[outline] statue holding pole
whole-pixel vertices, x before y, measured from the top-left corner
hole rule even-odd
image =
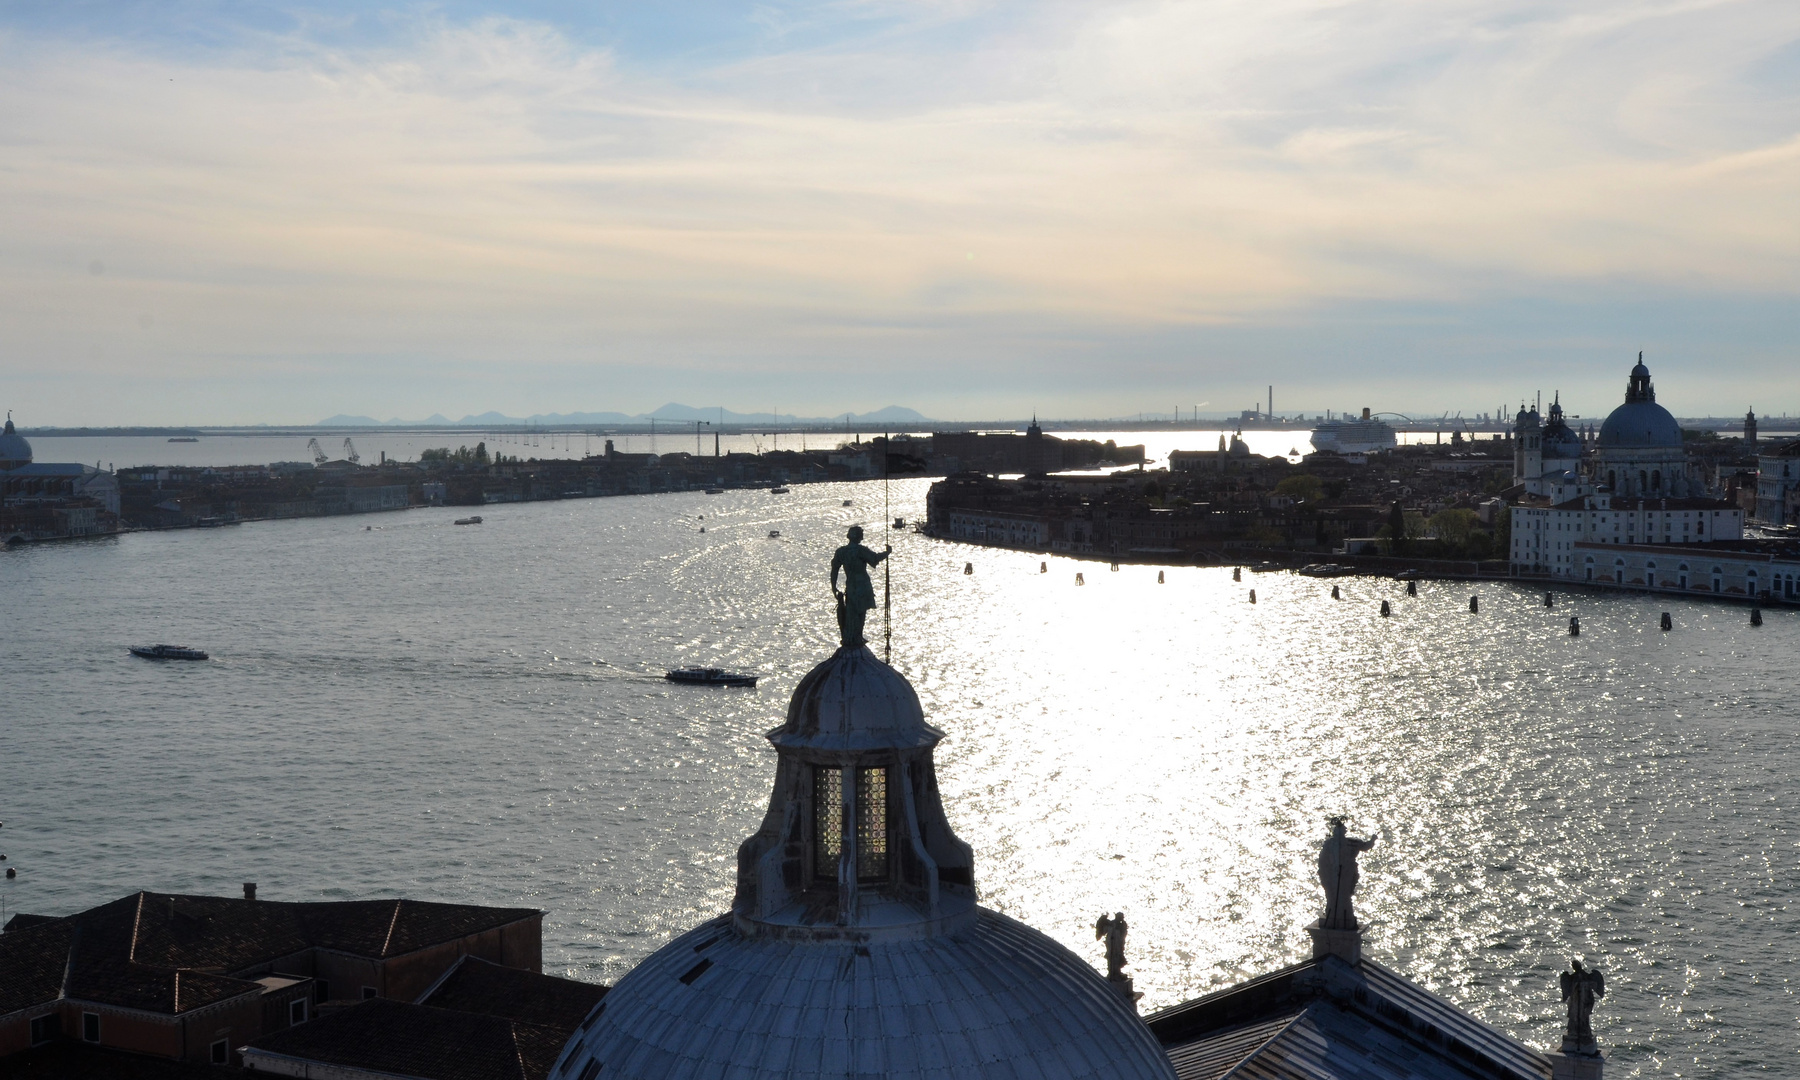
[[[853,525],[847,532],[848,543],[835,550],[831,566],[831,583],[836,603],[842,643],[846,648],[865,645],[864,626],[867,615],[876,605],[869,569],[888,558],[889,551],[876,552],[862,544],[863,529]],[[838,577],[841,569],[844,575],[844,586],[839,590]]]

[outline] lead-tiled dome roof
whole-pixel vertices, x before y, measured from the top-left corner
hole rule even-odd
[[[728,915],[704,924],[658,951],[619,981],[567,1048],[552,1077],[576,1080],[596,1061],[598,1078],[777,1080],[818,1077],[906,1080],[1172,1080],[1171,1066],[1151,1031],[1089,965],[1045,935],[999,913],[983,910],[969,926],[954,935],[859,944],[852,940],[801,943],[740,935]]]

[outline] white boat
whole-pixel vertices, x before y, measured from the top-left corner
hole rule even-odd
[[[1394,429],[1382,420],[1366,417],[1361,419],[1329,420],[1322,423],[1313,430],[1310,441],[1314,449],[1342,454],[1366,453],[1392,449],[1398,444]]]
[[[478,515],[454,520],[454,525],[461,525],[482,524],[482,517]]]

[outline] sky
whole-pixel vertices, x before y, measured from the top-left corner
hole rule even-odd
[[[938,418],[1091,417],[1249,408],[1274,384],[1276,410],[1489,411],[1541,391],[1586,416],[1612,407],[1640,348],[1677,415],[1800,412],[1800,5],[1788,0],[1209,0],[1191,3],[946,0],[725,3],[91,3],[0,3],[0,404],[25,425],[307,423],[328,416],[651,410],[668,401],[815,416],[901,404]]]

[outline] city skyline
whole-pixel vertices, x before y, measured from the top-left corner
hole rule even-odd
[[[1235,413],[1285,383],[1298,405],[1452,412],[1542,386],[1601,409],[1641,348],[1680,415],[1800,412],[1793,365],[1800,244],[1788,196],[1800,171],[1800,13],[1769,2],[1664,8],[1604,2],[1544,8],[1475,1],[1446,8],[1220,4],[1199,8],[1001,4],[685,6],[677,12],[455,3],[426,8],[64,5],[0,19],[0,128],[13,166],[2,173],[0,380],[7,406],[34,425],[311,423],[338,412],[383,417],[612,409],[629,415],[698,396],[807,416],[899,404],[943,420],[1029,414],[1104,417],[1194,407]]]

